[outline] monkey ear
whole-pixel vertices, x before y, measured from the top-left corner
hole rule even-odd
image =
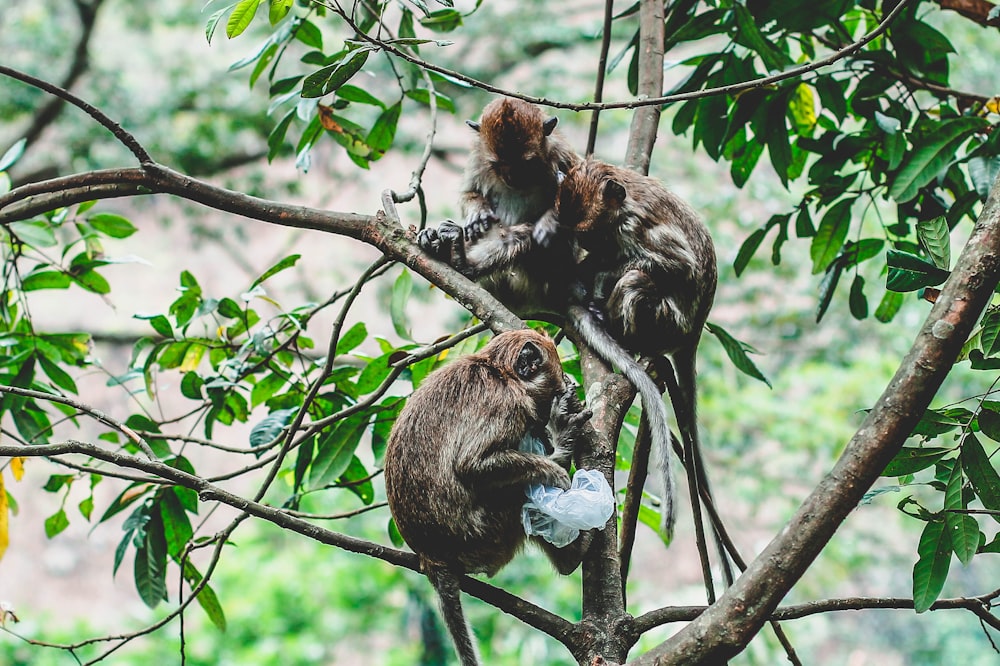
[[[477,122],[472,120],[466,120],[466,124],[472,129],[478,133],[480,130],[480,123]]]
[[[542,351],[535,343],[529,341],[524,344],[519,353],[514,365],[515,373],[522,379],[527,379],[534,375],[543,364],[544,358]]]
[[[624,202],[627,193],[624,186],[619,182],[612,179],[605,180],[603,195],[604,202],[613,205],[619,206]]]
[[[558,118],[553,116],[546,119],[543,123],[543,131],[545,136],[550,135],[555,128],[558,122]]]

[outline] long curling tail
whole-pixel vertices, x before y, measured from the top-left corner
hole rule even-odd
[[[570,306],[570,318],[583,338],[601,358],[615,367],[636,387],[650,428],[652,447],[658,465],[662,473],[661,528],[668,542],[672,539],[676,516],[676,495],[670,451],[670,435],[667,409],[659,389],[646,372],[633,358],[606,330],[592,312],[580,306]]]
[[[442,615],[456,648],[462,666],[480,666],[479,655],[473,640],[471,630],[465,618],[460,597],[460,587],[457,575],[446,566],[440,563],[422,560],[422,568],[438,594]]]

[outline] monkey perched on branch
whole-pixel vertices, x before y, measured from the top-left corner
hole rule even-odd
[[[468,277],[477,281],[521,317],[563,311],[568,293],[567,277],[573,265],[572,246],[552,214],[560,177],[581,160],[555,129],[558,118],[546,116],[537,106],[515,98],[498,98],[486,106],[479,122],[466,121],[477,134],[466,168],[461,199],[462,225],[447,220],[437,227],[421,230],[417,243],[426,251],[445,260]]]
[[[564,489],[570,488],[569,466],[591,413],[583,409],[572,384],[564,375],[554,343],[545,335],[529,330],[518,330],[497,335],[481,352],[457,360],[430,375],[408,400],[393,427],[385,455],[385,481],[390,510],[404,540],[418,554],[422,568],[439,594],[443,615],[464,666],[478,665],[476,649],[462,610],[459,594],[459,575],[482,572],[493,575],[513,558],[527,540],[520,516],[527,484],[539,483]],[[579,564],[591,539],[584,533],[574,542],[560,549],[534,536],[561,574],[571,573]],[[548,456],[524,452],[526,440],[539,440]]]
[[[674,494],[670,477],[665,415],[659,390],[633,360],[631,354],[658,357],[670,355],[676,377],[676,388],[672,387],[671,396],[684,445],[690,480],[695,487],[704,480],[696,419],[695,354],[714,297],[717,281],[716,255],[710,233],[694,211],[655,179],[590,158],[571,169],[561,184],[556,209],[560,225],[573,231],[574,242],[586,254],[577,267],[577,276],[588,292],[585,307],[571,308],[571,320],[586,342],[608,362],[620,368],[639,390],[664,471],[664,505],[662,511],[665,530],[671,529],[674,518]]]

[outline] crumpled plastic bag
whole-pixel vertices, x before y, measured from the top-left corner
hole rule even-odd
[[[540,484],[531,484],[525,489],[529,500],[522,506],[522,522],[527,536],[537,535],[560,548],[572,543],[579,535],[581,530],[604,527],[615,508],[614,494],[603,474],[596,470],[577,470],[572,480],[571,488],[567,490]]]

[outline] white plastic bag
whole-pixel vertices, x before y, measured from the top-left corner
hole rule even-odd
[[[564,547],[576,539],[581,530],[604,527],[614,510],[615,504],[613,492],[603,474],[596,470],[576,470],[569,490],[538,484],[531,484],[525,489],[529,500],[522,506],[522,520],[526,534],[540,536],[557,547]]]

